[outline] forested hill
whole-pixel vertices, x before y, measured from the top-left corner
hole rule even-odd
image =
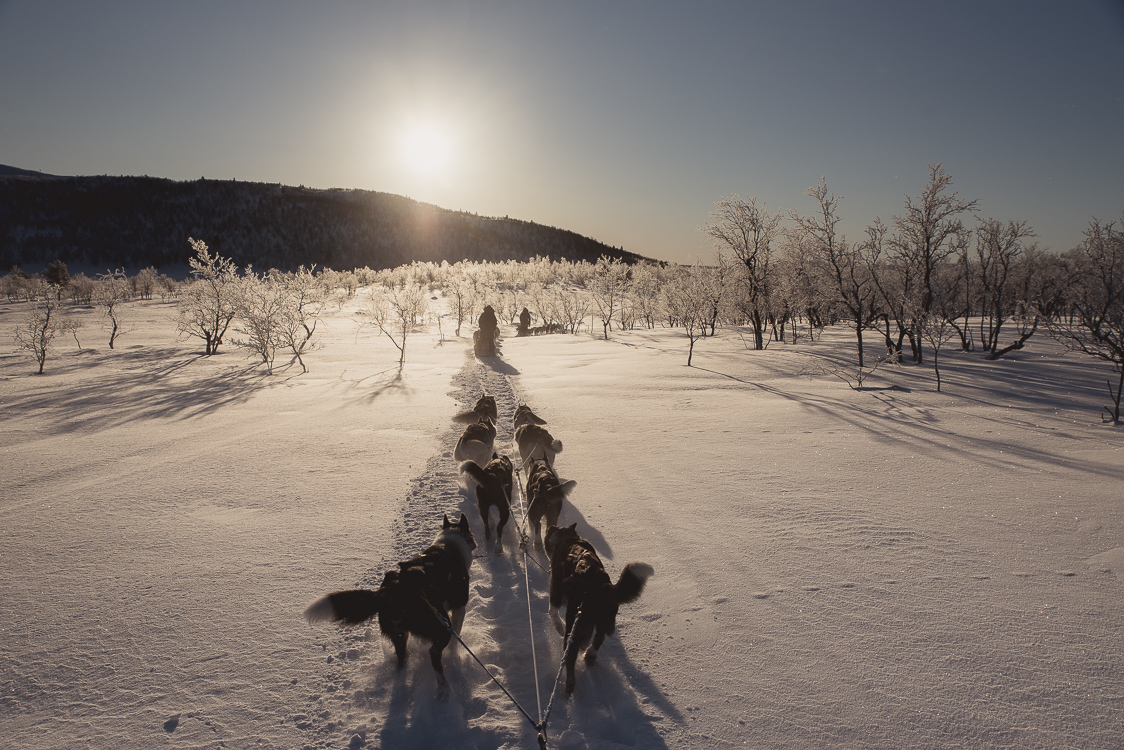
[[[270,184],[202,179],[188,182],[148,177],[57,177],[17,170],[20,174],[0,171],[0,270],[16,265],[43,265],[57,258],[69,263],[105,267],[183,266],[190,255],[189,236],[205,241],[216,253],[233,258],[238,265],[287,270],[309,264],[341,270],[367,266],[374,269],[393,267],[413,261],[527,260],[537,255],[556,259],[595,260],[603,254],[633,262],[638,256],[569,231],[506,218],[489,218],[451,211],[390,194],[358,190],[323,190]]]

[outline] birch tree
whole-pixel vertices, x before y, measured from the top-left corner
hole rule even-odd
[[[756,198],[742,199],[736,194],[718,201],[703,231],[717,243],[720,249],[729,250],[744,266],[741,305],[753,329],[755,350],[765,349],[764,334],[769,312],[771,277],[772,244],[780,231],[781,213],[772,214],[766,208],[764,201],[758,206]]]

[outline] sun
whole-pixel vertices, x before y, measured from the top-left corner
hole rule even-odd
[[[399,139],[399,156],[402,166],[417,176],[430,178],[447,176],[453,165],[455,148],[453,137],[448,129],[433,121],[412,123],[404,128]]]

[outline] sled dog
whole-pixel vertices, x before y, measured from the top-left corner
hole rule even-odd
[[[513,428],[516,429],[525,424],[529,424],[542,425],[548,422],[535,415],[529,406],[524,404],[517,407],[513,416]]]
[[[484,526],[486,540],[491,540],[490,512],[492,507],[498,508],[499,518],[496,533],[495,551],[499,553],[503,552],[502,539],[503,531],[510,515],[510,500],[513,483],[513,470],[512,463],[508,456],[495,456],[486,466],[482,467],[472,461],[465,461],[460,465],[459,472],[462,482],[467,489],[474,489],[481,518]]]
[[[498,413],[495,398],[494,396],[489,396],[485,393],[477,402],[474,408],[471,410],[459,413],[452,418],[453,422],[461,424],[474,424],[483,421],[486,416],[494,422],[498,421]]]
[[[494,454],[494,443],[496,435],[496,424],[490,417],[485,417],[482,421],[467,425],[455,448],[454,457],[457,462],[471,460],[479,466],[486,466]]]
[[[544,428],[536,424],[531,423],[519,426],[515,431],[514,435],[522,466],[526,467],[531,458],[544,458],[549,465],[553,467],[555,456],[563,450],[562,441],[554,439],[552,435]]]
[[[564,499],[576,485],[576,480],[570,480],[564,483],[560,481],[558,476],[546,459],[532,459],[528,472],[526,495],[528,502],[528,517],[534,529],[534,543],[539,549],[543,549],[542,532],[542,522],[545,517],[548,526],[557,525]]]
[[[585,663],[591,666],[596,662],[597,652],[605,637],[613,635],[619,605],[635,601],[641,594],[647,580],[654,572],[652,566],[642,562],[632,562],[624,567],[617,583],[613,584],[600,559],[589,542],[581,538],[576,531],[576,523],[566,527],[549,526],[546,537],[546,549],[550,557],[549,592],[550,614],[555,626],[563,636],[564,649],[572,631],[574,640],[565,654],[567,697],[573,694],[575,679],[574,673],[578,649],[588,646],[584,656]],[[566,608],[564,625],[557,611],[563,604]]]
[[[407,642],[409,633],[429,642],[431,659],[440,688],[446,685],[441,660],[442,652],[452,638],[447,624],[460,634],[469,595],[469,569],[476,544],[464,513],[456,525],[445,516],[442,528],[431,545],[421,554],[398,564],[398,568],[387,571],[378,590],[353,589],[331,593],[312,603],[304,613],[309,622],[335,621],[348,626],[362,623],[377,615],[381,632],[393,643],[399,670],[404,667],[407,656]]]

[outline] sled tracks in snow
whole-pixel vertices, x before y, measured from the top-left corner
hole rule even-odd
[[[454,640],[445,651],[443,661],[449,685],[440,695],[426,645],[411,637],[406,668],[397,671],[392,648],[380,635],[376,621],[362,627],[340,631],[328,638],[328,667],[322,693],[308,696],[307,712],[290,716],[297,727],[305,730],[306,748],[337,747],[418,748],[432,746],[492,748],[502,746],[536,747],[535,733],[523,715]],[[526,583],[519,541],[521,492],[513,492],[513,514],[504,532],[504,554],[497,555],[485,539],[474,496],[461,489],[453,450],[464,428],[452,422],[439,437],[439,451],[427,460],[423,473],[412,481],[395,520],[390,548],[372,551],[371,567],[358,584],[364,588],[378,588],[386,571],[429,546],[440,528],[442,514],[466,513],[478,543],[470,573],[470,596],[462,636],[466,644],[529,711],[535,711],[536,686],[532,667]],[[469,348],[463,368],[453,377],[451,394],[457,402],[457,412],[471,409],[484,392],[495,397],[499,413],[495,451],[519,460],[513,445],[512,414],[521,400],[502,360],[477,360]],[[529,564],[530,595],[539,665],[548,665],[539,687],[547,697],[563,649],[547,616],[547,573],[533,562]],[[565,707],[555,707],[555,721],[564,722]]]

